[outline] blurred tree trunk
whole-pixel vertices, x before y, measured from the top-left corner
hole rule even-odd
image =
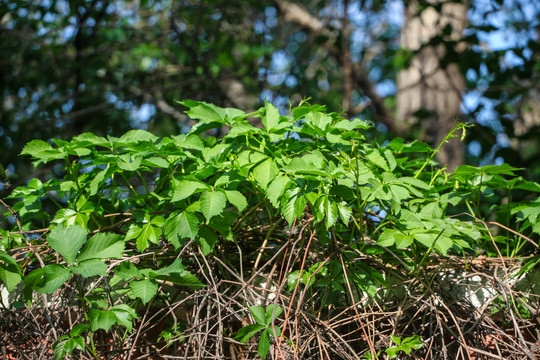
[[[454,124],[454,120],[460,117],[461,96],[465,85],[464,78],[458,67],[460,46],[459,42],[467,22],[467,6],[465,2],[452,2],[441,0],[406,0],[405,18],[400,41],[402,48],[411,52],[410,66],[400,71],[397,80],[398,91],[396,96],[398,129],[408,128],[418,124],[422,130],[421,139],[436,145],[445,138]],[[445,144],[437,155],[440,162],[452,170],[464,162],[463,147],[458,137]]]

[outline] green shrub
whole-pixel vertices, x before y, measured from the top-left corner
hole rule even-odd
[[[36,178],[11,193],[14,231],[1,230],[0,277],[9,292],[18,293],[14,307],[50,306],[51,298],[80,314],[74,328],[60,330],[53,347],[57,359],[77,351],[88,356],[99,356],[98,335],[109,334],[117,351],[133,354],[155,309],[170,309],[160,314],[167,327],[159,339],[185,352],[200,326],[188,316],[179,320],[172,309],[185,307],[211,322],[216,339],[197,342],[198,346],[221,349],[224,341],[243,347],[232,340],[242,326],[234,323],[247,320],[254,299],[285,309],[280,317],[273,318],[283,335],[273,340],[306,358],[313,356],[313,347],[307,347],[297,328],[343,314],[352,320],[332,330],[344,332],[343,351],[375,355],[377,342],[393,333],[386,323],[393,317],[382,316],[381,329],[374,331],[366,324],[376,315],[361,316],[371,305],[388,312],[418,310],[422,302],[405,307],[405,299],[428,294],[442,301],[444,296],[437,292],[436,273],[458,263],[466,269],[477,254],[488,258],[527,257],[526,270],[532,269],[540,258],[531,254],[538,249],[540,199],[533,194],[540,191],[540,185],[515,176],[519,170],[506,164],[478,168],[464,165],[449,175],[433,161],[434,150],[421,142],[405,143],[398,137],[379,145],[365,136],[370,124],[358,119],[348,120],[336,113],[326,113],[324,106],[301,104],[282,117],[271,103],[251,114],[196,101],[184,101],[189,117],[200,121],[188,133],[159,139],[147,131],[132,130],[119,138],[82,134],[71,140],[31,141],[21,152],[34,158],[36,167],[54,165],[60,175],[43,182]],[[408,335],[416,342],[408,350],[420,348],[420,337],[430,338],[429,329],[409,323],[398,329],[392,341]],[[263,275],[275,284],[274,300],[267,296],[268,288],[253,287],[253,280]],[[228,133],[219,139],[207,134],[225,127]],[[268,343],[270,323],[260,325]],[[395,357],[399,349],[386,344]],[[398,292],[401,283],[407,294]],[[259,119],[261,128],[251,125]],[[265,343],[264,356],[271,347]]]

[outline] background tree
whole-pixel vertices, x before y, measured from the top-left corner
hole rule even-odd
[[[410,1],[406,6],[404,23],[400,41],[401,51],[412,54],[409,66],[400,71],[397,76],[396,115],[400,129],[408,129],[416,122],[420,122],[425,138],[432,143],[441,142],[450,131],[454,121],[461,117],[461,100],[465,85],[465,79],[459,68],[460,57],[458,53],[464,30],[467,24],[467,5],[461,2],[433,1],[426,2]],[[464,162],[464,154],[461,141],[455,137],[439,153],[439,160],[453,170]]]

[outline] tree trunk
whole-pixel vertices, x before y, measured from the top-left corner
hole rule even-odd
[[[397,79],[398,88],[396,97],[398,129],[408,128],[419,123],[423,133],[421,139],[437,146],[450,131],[454,124],[454,120],[460,117],[461,96],[465,85],[464,78],[457,65],[459,58],[457,54],[461,49],[444,47],[447,42],[458,44],[467,23],[467,7],[464,1],[459,3],[440,0],[419,1],[426,6],[421,12],[417,0],[406,1],[405,20],[401,36],[401,47],[413,53],[409,67],[399,72]],[[453,170],[464,162],[464,152],[459,138],[454,138],[443,146],[437,156],[442,164]],[[435,44],[434,38],[441,36],[444,42]]]

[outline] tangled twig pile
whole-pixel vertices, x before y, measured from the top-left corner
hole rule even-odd
[[[276,359],[362,359],[367,350],[381,351],[394,346],[389,335],[419,335],[425,345],[408,355],[401,353],[400,358],[432,359],[534,359],[540,355],[540,314],[536,306],[539,301],[538,279],[530,279],[534,275],[505,277],[504,268],[514,276],[520,265],[513,259],[488,258],[466,259],[431,255],[427,266],[417,273],[412,273],[404,266],[389,267],[375,258],[358,252],[348,262],[364,262],[377,269],[388,281],[388,287],[379,287],[372,296],[353,289],[349,283],[355,269],[347,269],[343,284],[305,287],[306,283],[291,283],[284,275],[296,269],[306,271],[315,263],[321,268],[326,264],[350,255],[350,246],[336,242],[333,251],[322,253],[310,223],[306,222],[303,228],[293,231],[275,232],[265,248],[253,248],[251,253],[243,253],[232,244],[218,250],[223,256],[204,256],[192,241],[182,251],[184,257],[193,259],[193,271],[209,285],[192,293],[163,281],[159,291],[168,293],[170,300],[141,307],[132,333],[98,332],[95,339],[100,358],[137,359],[257,359],[256,336],[245,344],[233,339],[240,328],[253,322],[248,310],[248,306],[277,304],[286,311],[273,321],[283,330],[282,336],[273,339],[269,356]],[[75,304],[64,304],[70,298],[69,287],[48,297],[46,307],[39,297],[31,308],[3,309],[0,322],[2,359],[43,359],[52,357],[51,347],[55,340],[79,321],[83,314]],[[255,226],[244,231],[245,250],[254,239],[268,238],[268,227]],[[342,286],[338,301],[328,302],[331,286]],[[257,269],[252,266],[260,253],[263,259]],[[151,255],[157,257],[167,253],[165,248]],[[525,309],[533,316],[524,317],[520,309]],[[176,333],[165,331],[170,328],[177,328]],[[311,283],[317,275],[311,275]]]

